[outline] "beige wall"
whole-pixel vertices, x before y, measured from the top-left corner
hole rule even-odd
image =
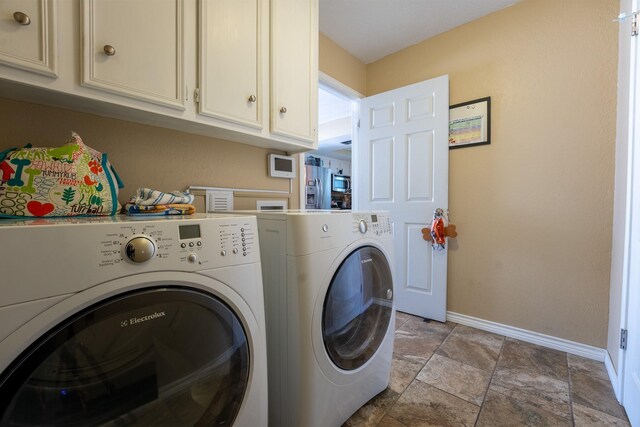
[[[353,56],[322,33],[319,33],[319,67],[321,71],[362,94],[366,94],[366,65]]]
[[[2,134],[0,141],[0,151],[30,142],[35,146],[59,146],[67,140],[72,129],[78,132],[86,144],[97,150],[108,153],[110,161],[126,185],[120,192],[119,199],[122,204],[140,187],[150,187],[165,191],[183,190],[192,185],[289,191],[289,179],[269,178],[267,168],[267,155],[274,151],[243,144],[225,141],[207,137],[83,113],[0,98],[0,127]],[[297,207],[298,199],[297,185],[293,185],[293,192],[290,204]]]
[[[627,165],[629,145],[629,96],[631,39],[629,35],[631,31],[631,19],[619,25],[618,85],[617,124],[617,137],[615,161],[615,179],[614,208],[612,234],[612,250],[608,334],[607,348],[615,369],[618,370],[619,345],[621,322],[622,291],[623,281],[623,264],[627,201],[626,199],[628,170]],[[631,0],[620,0],[620,12],[631,11]]]
[[[618,28],[611,21],[618,13],[618,0],[527,0],[460,27],[367,65],[367,94],[370,95],[445,74],[450,74],[450,104],[492,96],[492,145],[462,148],[450,151],[450,219],[458,226],[458,236],[449,253],[448,310],[603,348],[607,345],[607,331],[613,195]]]

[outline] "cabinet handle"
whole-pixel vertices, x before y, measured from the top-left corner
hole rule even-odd
[[[108,56],[114,56],[116,52],[115,48],[113,46],[109,45],[105,45],[103,48],[104,53]]]
[[[255,95],[250,95],[248,99],[248,101],[253,103],[254,101],[255,103],[257,99]]]
[[[16,22],[21,25],[25,26],[30,25],[31,21],[30,17],[26,14],[18,11],[13,13],[13,17]]]
[[[283,114],[287,112],[287,108],[283,106],[282,108],[281,106],[280,113],[282,113]]]

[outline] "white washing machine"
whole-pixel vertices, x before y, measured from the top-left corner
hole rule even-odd
[[[49,219],[24,221],[0,220],[0,403],[0,426],[48,425],[83,426],[182,426],[207,425],[263,426],[267,424],[267,368],[262,280],[255,216],[194,215],[189,217],[135,218],[128,217]]]
[[[336,211],[257,212],[265,290],[269,375],[269,426],[282,426],[339,426],[364,404],[388,386],[393,350],[395,316],[393,302],[392,255],[392,222],[388,213]]]

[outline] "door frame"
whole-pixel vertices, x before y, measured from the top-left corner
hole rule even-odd
[[[625,218],[624,225],[625,229],[623,243],[623,267],[620,319],[620,328],[628,330],[636,325],[631,324],[632,319],[630,314],[640,309],[631,299],[632,283],[640,284],[640,269],[634,266],[633,259],[638,257],[638,249],[633,243],[633,239],[638,237],[640,225],[640,213],[632,208],[640,203],[640,197],[633,193],[640,189],[640,119],[636,117],[640,109],[640,91],[638,85],[640,81],[640,67],[636,67],[640,58],[637,58],[640,41],[635,37],[631,37],[629,53],[629,96],[627,154],[626,195]],[[616,397],[623,406],[631,402],[625,402],[625,392],[624,387],[628,352],[621,349],[618,353],[618,369],[616,381],[613,385]],[[636,11],[638,7],[638,0],[631,0],[631,10]],[[633,330],[636,343],[640,336],[639,331]]]
[[[352,187],[358,183],[353,181],[353,177],[357,171],[356,156],[356,152],[358,144],[359,103],[360,99],[366,96],[319,70],[319,86],[328,91],[338,96],[346,99],[352,102],[352,136],[351,153],[352,199],[352,209],[356,209],[357,205],[356,188]],[[299,191],[300,197],[299,208],[304,210],[305,206],[304,196],[305,194],[305,179],[304,158],[305,154],[304,152],[297,155],[299,170]]]

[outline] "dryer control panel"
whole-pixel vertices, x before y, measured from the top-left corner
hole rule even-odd
[[[393,232],[391,218],[388,213],[353,213],[353,233],[365,235],[363,234],[371,233],[379,237],[392,237]]]
[[[169,278],[172,272],[206,272],[210,269],[247,266],[252,272],[260,261],[256,216],[236,215],[195,214],[188,216],[164,217],[128,217],[124,216],[102,217],[47,218],[25,221],[8,221],[0,224],[0,241],[12,243],[0,249],[0,253],[6,265],[18,266],[0,284],[4,305],[73,293],[111,280],[147,273],[166,273]],[[19,286],[15,283],[31,284],[28,286]]]
[[[154,270],[163,269],[194,270],[240,264],[259,261],[259,251],[255,221],[250,218],[225,216],[214,220],[210,219],[173,221],[132,221],[119,223],[103,224],[99,245],[100,249],[99,266],[103,268],[116,265],[135,265],[141,268],[151,264]]]

